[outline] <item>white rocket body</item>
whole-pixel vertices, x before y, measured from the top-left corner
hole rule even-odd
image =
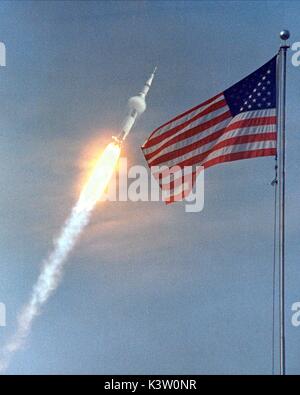
[[[146,110],[146,103],[145,99],[148,92],[151,86],[157,67],[155,68],[149,79],[148,79],[140,93],[136,96],[130,98],[128,102],[129,112],[127,116],[124,121],[123,125],[122,130],[118,137],[114,137],[114,140],[121,144],[125,140],[132,128],[135,123],[137,118]]]

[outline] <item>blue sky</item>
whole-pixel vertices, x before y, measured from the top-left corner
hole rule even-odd
[[[170,118],[223,90],[260,66],[275,54],[280,44],[278,33],[283,28],[290,28],[292,35],[291,42],[300,41],[299,15],[300,5],[296,1],[176,2],[161,1],[83,2],[9,2],[0,4],[0,40],[6,44],[8,66],[0,69],[1,86],[0,109],[1,210],[0,249],[1,268],[0,299],[7,307],[7,326],[0,329],[0,345],[15,330],[17,312],[27,300],[43,259],[51,249],[53,240],[75,202],[86,171],[88,152],[99,144],[99,149],[118,131],[126,110],[127,98],[138,92],[156,63],[160,68],[149,95],[147,110],[126,142],[125,151],[131,164],[145,164],[140,147],[151,131]],[[166,207],[163,203],[107,202],[98,206],[89,225],[68,261],[63,281],[35,323],[25,349],[16,354],[8,370],[9,374],[89,373],[100,374],[203,374],[271,373],[273,192],[270,184],[274,175],[274,158],[260,158],[216,166],[205,173],[205,207],[201,213],[187,214],[181,204]],[[291,325],[290,304],[300,300],[299,241],[299,199],[300,141],[298,137],[300,69],[292,66],[289,55],[288,62],[287,139],[287,373],[300,374],[300,329]]]

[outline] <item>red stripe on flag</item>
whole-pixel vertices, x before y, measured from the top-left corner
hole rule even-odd
[[[149,154],[144,153],[146,160],[148,160],[152,157],[158,153],[164,148],[171,145],[186,139],[194,136],[203,132],[208,129],[218,125],[220,123],[226,120],[231,118],[231,114],[228,110],[227,112],[215,117],[214,118],[184,132],[168,141],[156,150]]]
[[[223,155],[205,162],[202,164],[205,168],[206,169],[217,164],[244,159],[248,159],[257,157],[268,156],[272,156],[276,155],[276,148],[263,148],[265,149],[260,149],[251,151],[247,151],[239,152]]]
[[[213,104],[192,118],[173,128],[166,131],[160,135],[156,136],[155,136],[146,142],[144,146],[142,147],[143,149],[151,147],[157,144],[163,140],[171,136],[182,129],[186,127],[191,123],[200,118],[221,108],[226,107],[226,103],[225,100],[222,100],[218,102]],[[231,117],[231,113],[228,111],[224,114],[229,114]]]
[[[235,130],[236,129],[254,126],[271,125],[275,125],[276,123],[276,116],[264,116],[262,117],[248,118],[236,121],[233,120],[227,127],[227,131]]]
[[[255,126],[276,125],[276,116],[271,116],[269,117],[262,117],[242,120],[230,123],[227,127],[221,130],[216,132],[211,132],[213,133],[200,141],[207,141],[203,144],[205,144],[216,139],[220,137],[222,133],[234,130],[240,128]],[[144,153],[146,160],[148,161],[162,150],[167,147],[181,141],[193,136],[206,130],[208,127],[203,128],[204,123],[194,128],[188,130],[188,131],[181,134],[168,141],[156,150],[148,154]],[[194,142],[195,146],[199,142]]]
[[[208,161],[209,162],[203,163],[204,168],[206,169],[217,164],[218,164],[235,161],[237,160],[248,159],[259,157],[272,156],[276,155],[276,148],[268,148],[264,149],[260,149],[251,151],[246,151],[234,153],[223,155]],[[182,192],[178,194],[170,196],[165,202],[167,205],[175,202],[178,197],[179,199],[181,195],[182,197]]]
[[[233,137],[227,139],[215,144],[212,148],[206,151],[181,162],[176,165],[183,166],[188,166],[196,163],[200,163],[207,156],[213,152],[221,148],[228,146],[260,141],[265,141],[276,140],[276,132],[266,133],[245,135]],[[151,162],[151,166],[155,166],[177,158],[187,153],[191,152],[200,145],[201,146],[201,140],[196,144],[194,143],[186,147],[168,153],[161,156],[157,158]]]
[[[171,123],[176,121],[182,117],[184,117],[190,113],[212,102],[217,99],[223,95],[223,92],[222,92],[196,106],[173,118],[169,121],[160,126],[153,131],[146,142],[144,144],[142,148],[145,148],[147,143],[157,131]]]
[[[195,184],[196,178],[200,173],[200,172],[205,170],[204,169],[202,166],[199,166],[199,168],[191,173],[185,176],[180,177],[175,180],[172,180],[172,182],[167,183],[162,184],[162,180],[160,180],[159,184],[162,190],[170,190],[179,187],[183,182],[184,181],[193,185]]]

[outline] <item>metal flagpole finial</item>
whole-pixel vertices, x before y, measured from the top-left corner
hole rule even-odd
[[[289,30],[282,30],[280,33],[280,38],[286,42],[289,38],[290,37],[290,33]]]

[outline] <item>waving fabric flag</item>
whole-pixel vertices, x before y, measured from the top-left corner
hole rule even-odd
[[[206,168],[220,163],[257,157],[276,155],[276,56],[254,72],[221,93],[176,117],[156,129],[145,142],[142,147],[144,155],[149,167],[157,166],[180,167],[201,165]],[[173,200],[175,193],[174,184],[176,180],[168,178],[168,185],[169,193],[168,202]],[[163,174],[158,177],[161,188],[165,187]],[[181,178],[181,174],[177,182],[177,188]]]

